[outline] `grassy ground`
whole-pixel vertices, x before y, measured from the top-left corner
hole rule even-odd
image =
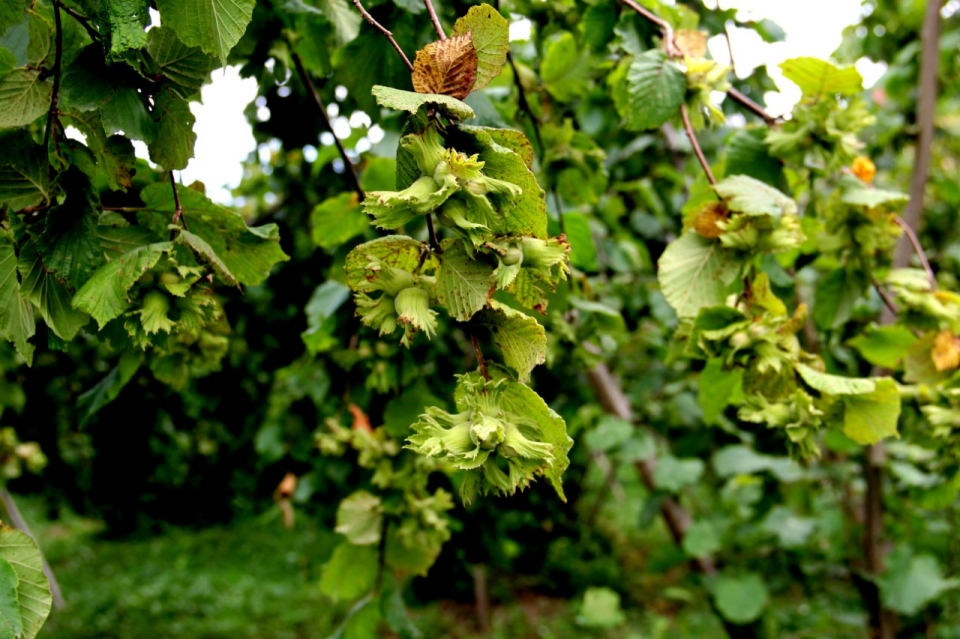
[[[44,521],[40,502],[20,498],[20,506],[37,535],[64,592],[67,608],[54,612],[39,636],[43,639],[243,639],[323,639],[332,634],[348,607],[332,603],[318,592],[321,569],[336,542],[336,535],[301,516],[294,530],[285,530],[278,519],[269,517],[203,530],[172,529],[145,539],[105,540],[100,523],[68,515],[56,522]],[[441,601],[409,610],[426,639],[669,639],[724,637],[724,632],[702,598],[691,592],[685,604],[664,589],[664,576],[651,575],[660,585],[641,583],[627,608],[627,621],[612,631],[593,631],[576,624],[581,602],[546,597],[532,592],[520,592],[492,607],[489,633],[479,632],[473,605]],[[857,637],[862,623],[855,617],[844,621],[827,595],[823,604],[805,614],[803,622],[776,636],[793,639],[810,636]],[[496,587],[496,592],[509,592],[514,581],[506,575]],[[796,604],[786,600],[773,608],[782,611],[796,610]],[[828,634],[808,634],[816,628],[830,628]],[[626,574],[645,574],[643,567]]]

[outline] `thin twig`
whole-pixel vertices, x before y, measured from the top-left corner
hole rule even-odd
[[[901,227],[908,238],[919,258],[923,267],[926,272],[931,284],[932,290],[936,291],[938,287],[936,278],[930,263],[922,247],[916,234],[907,222],[898,216],[894,220],[897,225]]]
[[[440,22],[436,12],[432,4],[431,0],[424,0],[424,3],[430,16],[431,20],[440,40],[445,40],[446,36],[443,28]]]
[[[383,34],[387,38],[406,64],[410,71],[413,71],[413,65],[407,57],[400,46],[394,38],[392,32],[387,29],[374,19],[372,15],[367,12],[359,0],[352,0],[352,1],[366,21]]]
[[[61,589],[49,564],[38,542],[16,504],[12,495],[6,488],[1,488],[0,493],[0,498],[9,517],[14,526],[33,540],[36,544],[41,557],[43,571],[48,580],[54,607],[59,610],[65,608],[65,603]]]
[[[44,134],[43,147],[47,148],[51,134],[53,134],[54,142],[58,145],[56,133],[54,129],[54,122],[59,114],[58,109],[63,43],[63,35],[60,9],[61,7],[59,0],[55,0],[54,5],[55,31],[55,58],[53,70],[53,74],[54,80],[51,101],[48,113],[47,124]]]
[[[888,293],[885,291],[880,283],[875,281],[874,283],[874,287],[887,309],[892,315],[892,317],[896,317],[899,313],[899,309],[890,297]]]
[[[770,114],[759,104],[735,88],[731,87],[727,92],[728,96],[735,101],[764,120],[767,125],[775,125],[780,119]]]
[[[63,5],[62,10],[75,19],[87,32],[93,41],[100,41],[100,33],[90,24],[89,19],[83,16],[69,6]]]
[[[182,213],[182,207],[173,170],[169,171],[169,178],[173,192],[175,207],[174,215],[170,224],[176,225],[179,223],[183,222],[184,227],[186,227],[186,222]]]
[[[682,53],[678,48],[675,43],[673,30],[669,23],[638,4],[633,0],[622,0],[623,4],[627,6],[645,18],[659,27],[663,33],[664,47],[667,53],[671,57],[682,57]]]
[[[507,59],[511,67],[514,83],[518,91],[518,105],[521,111],[527,115],[531,122],[532,129],[539,148],[539,154],[542,160],[545,149],[539,126],[539,121],[533,112],[527,98],[518,70],[511,52],[508,51]]]
[[[714,176],[707,160],[700,146],[690,120],[688,110],[685,104],[681,104],[680,110],[684,128],[694,150],[695,154],[701,165],[705,173],[707,178],[711,185],[716,185],[717,182]]]
[[[431,212],[426,215],[427,228],[430,246],[433,251],[438,254],[443,252],[437,236]]]
[[[473,331],[471,329],[470,334],[471,340],[481,373],[485,381],[490,381],[488,369],[477,338]]]
[[[340,140],[335,134],[324,104],[319,94],[302,63],[300,56],[296,53],[291,51],[291,56],[301,81],[311,97],[327,128],[333,135],[334,141],[345,167],[345,173],[353,189],[361,200],[366,198],[354,166]]]

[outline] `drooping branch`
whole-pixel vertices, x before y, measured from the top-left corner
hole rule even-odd
[[[433,25],[441,41],[442,40],[446,40],[446,35],[431,1],[432,0],[424,0],[425,6],[428,12]]]
[[[169,178],[173,194],[175,207],[174,215],[171,222],[172,225],[177,225],[182,223],[185,228],[187,227],[186,220],[183,216],[183,211],[173,170],[169,170]],[[171,241],[176,232],[175,229],[171,234]]]
[[[481,374],[486,382],[490,380],[489,372],[477,338],[473,330],[469,330],[471,341]]]
[[[54,142],[58,145],[58,140],[55,129],[55,123],[59,115],[58,103],[59,99],[63,45],[63,34],[59,0],[53,2],[54,8],[55,30],[55,58],[53,70],[53,87],[46,128],[44,134],[43,147],[47,148],[51,134],[53,135]]]
[[[413,71],[413,65],[407,57],[400,46],[395,39],[391,31],[382,26],[363,6],[359,0],[352,0],[352,1],[366,21],[383,34],[387,38],[406,64],[410,71]]]
[[[362,201],[365,195],[355,168],[340,140],[336,135],[324,104],[305,68],[299,55],[291,50],[291,56],[301,82],[313,101],[326,127],[333,135],[334,141],[344,166],[344,173],[347,177],[351,187]]]
[[[713,174],[709,164],[701,148],[691,123],[688,110],[686,105],[682,104],[680,108],[681,116],[686,134],[690,141],[696,156],[701,165],[706,176],[711,185],[716,185],[717,182]]]

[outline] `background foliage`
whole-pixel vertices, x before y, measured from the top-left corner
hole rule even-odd
[[[773,119],[754,101],[774,87],[762,68],[743,78],[707,57],[703,40],[732,24],[776,41],[782,30],[697,3],[505,0],[494,7],[451,1],[437,6],[444,43],[423,3],[403,0],[348,4],[345,0],[186,1],[17,0],[0,8],[0,333],[3,475],[13,491],[34,494],[25,508],[68,599],[39,636],[443,636],[770,636],[960,637],[956,370],[960,364],[957,230],[956,95],[923,89],[956,81],[960,31],[948,5],[866,0],[862,24],[851,27],[833,62],[798,57],[782,67],[804,96],[789,118]],[[260,95],[246,110],[261,152],[250,156],[232,208],[206,199],[203,184],[176,185],[196,141],[189,104],[224,63],[257,80]],[[426,432],[452,414],[483,410],[495,382],[502,385],[504,425],[538,414],[526,431],[541,462],[519,464],[524,479],[505,488],[461,459],[431,457]],[[410,137],[438,130],[454,175],[432,238],[423,210],[395,219],[397,194],[425,174],[441,189],[440,174],[410,159]],[[426,305],[393,335],[356,309],[415,287]],[[454,217],[482,181],[498,216],[479,231]],[[868,95],[852,63],[864,55],[889,67]],[[329,114],[363,114],[350,136],[332,143]],[[368,256],[411,273],[412,283],[393,291]],[[916,228],[935,277],[931,280],[903,232],[900,216]],[[531,37],[504,47],[506,21],[529,20]],[[548,239],[559,252],[547,267],[525,247]],[[511,281],[505,273],[519,246],[527,267]],[[19,588],[2,561],[0,599]],[[373,21],[388,29],[415,68],[414,74]],[[452,268],[472,285],[468,291],[443,280]],[[133,140],[145,143],[151,163],[134,156]],[[466,179],[472,152],[487,163]],[[929,179],[913,179],[929,154]],[[485,481],[507,496],[482,495]]]

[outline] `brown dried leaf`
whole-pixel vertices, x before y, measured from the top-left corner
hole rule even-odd
[[[725,221],[729,218],[729,211],[725,203],[721,202],[711,202],[703,206],[693,223],[693,227],[696,232],[703,237],[713,239],[718,237],[723,233],[723,229],[718,226],[718,222]]]
[[[461,36],[456,36],[426,45],[423,49],[417,52],[412,77],[414,89],[420,93],[447,95],[457,99],[464,99],[470,92],[476,77],[478,61],[477,54],[473,44],[472,34],[468,33]]]
[[[683,54],[691,58],[702,58],[706,57],[707,47],[708,33],[703,31],[695,30],[680,30],[676,32],[674,40],[677,46]]]

